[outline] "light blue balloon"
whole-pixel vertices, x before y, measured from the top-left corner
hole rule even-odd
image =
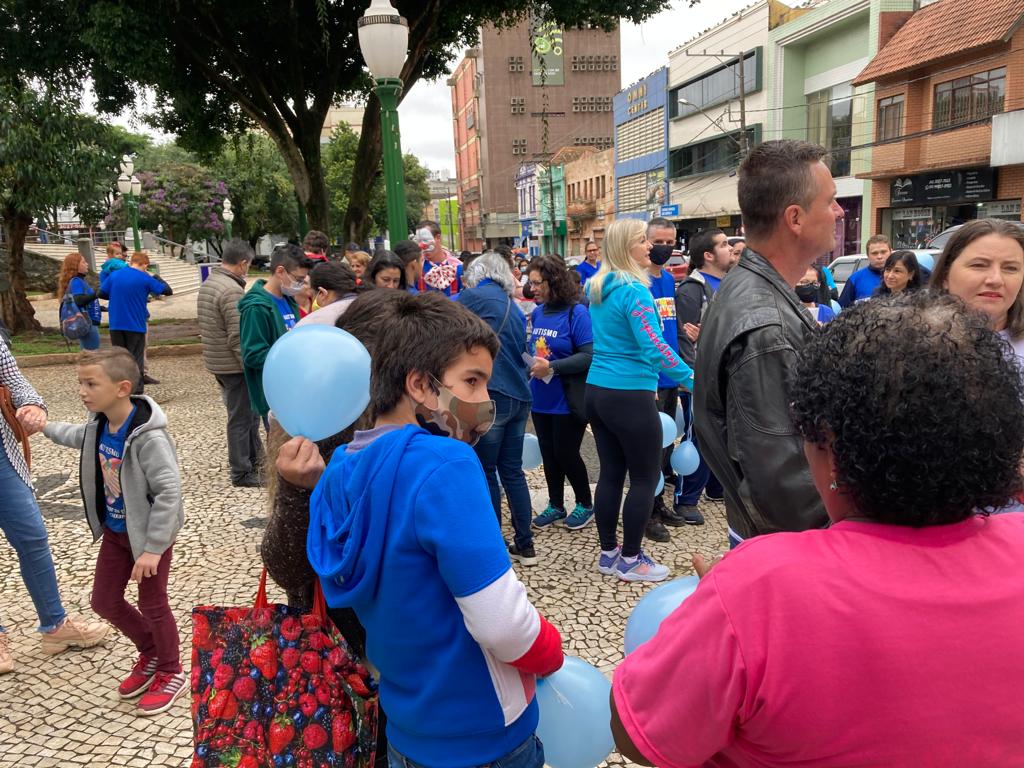
[[[841,313],[842,309],[841,305],[835,300],[831,300],[830,303],[832,309],[835,315],[837,316]]]
[[[610,727],[610,710],[609,701],[611,685],[607,678],[596,668],[576,657],[566,655],[562,668],[548,677],[538,680],[536,694],[539,710],[539,721],[536,734],[543,744],[545,764],[554,768],[593,768],[605,760],[615,747]]]
[[[676,431],[676,439],[684,437],[686,431],[685,414],[682,404],[681,403],[677,405],[675,417]]]
[[[685,477],[694,473],[699,468],[700,458],[698,451],[692,441],[687,440],[683,442],[675,448],[671,455],[670,463],[674,471],[681,476]]]
[[[659,474],[658,483],[655,490],[655,495],[660,496],[664,489],[665,483],[665,479],[663,474]]]
[[[655,636],[663,620],[676,610],[697,588],[699,581],[698,576],[685,576],[673,580],[659,586],[645,594],[632,611],[627,621],[624,640],[625,654],[630,654],[638,647]]]
[[[317,441],[338,433],[353,424],[366,408],[370,399],[370,355],[360,341],[347,332],[329,325],[309,325],[290,330],[273,344],[265,360],[263,372],[264,393],[274,415],[288,434]]]
[[[675,441],[677,434],[677,427],[675,419],[667,414],[663,413],[659,413],[663,431],[662,442],[662,448],[667,448]]]
[[[915,252],[916,258],[920,267],[930,272],[934,271],[934,258],[932,254],[927,253]]]
[[[530,432],[524,435],[522,466],[523,470],[532,470],[541,466],[542,460],[538,438]]]

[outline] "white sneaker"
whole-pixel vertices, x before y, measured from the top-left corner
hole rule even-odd
[[[640,581],[659,582],[667,578],[669,574],[669,567],[656,563],[642,551],[632,562],[620,556],[615,567],[618,578],[624,581]]]
[[[71,647],[86,648],[94,646],[102,642],[110,632],[110,627],[106,623],[97,621],[89,621],[68,617],[54,632],[46,632],[41,634],[41,646],[43,653],[50,655],[62,653]]]

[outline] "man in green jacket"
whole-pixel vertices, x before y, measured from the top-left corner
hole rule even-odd
[[[241,351],[244,374],[252,407],[264,420],[270,409],[264,394],[262,378],[265,359],[273,343],[294,326],[299,318],[298,307],[293,297],[304,288],[311,264],[300,247],[289,243],[276,246],[270,260],[270,277],[257,280],[239,302]]]

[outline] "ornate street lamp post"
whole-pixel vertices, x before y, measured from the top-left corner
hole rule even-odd
[[[223,201],[223,205],[222,218],[225,224],[226,237],[230,240],[232,237],[232,223],[234,219],[234,214],[231,202],[229,198],[225,197]]]
[[[125,196],[133,231],[134,251],[142,251],[138,220],[138,198],[141,193],[141,181],[133,175],[134,164],[130,156],[124,155],[120,164],[121,173],[117,182],[118,191]]]
[[[404,172],[397,107],[403,84],[400,76],[407,56],[408,40],[408,25],[406,19],[400,16],[388,0],[373,0],[358,23],[359,46],[368,69],[376,84],[375,91],[381,105],[381,131],[383,167],[385,180],[389,239],[393,243],[406,237],[408,230],[405,201]]]

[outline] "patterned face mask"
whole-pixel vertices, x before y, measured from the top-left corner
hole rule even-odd
[[[495,402],[491,400],[480,402],[468,402],[461,399],[434,377],[429,377],[438,397],[438,406],[432,409],[423,404],[417,404],[415,411],[418,423],[431,434],[460,440],[471,446],[475,445],[483,435],[489,431],[495,420]]]

